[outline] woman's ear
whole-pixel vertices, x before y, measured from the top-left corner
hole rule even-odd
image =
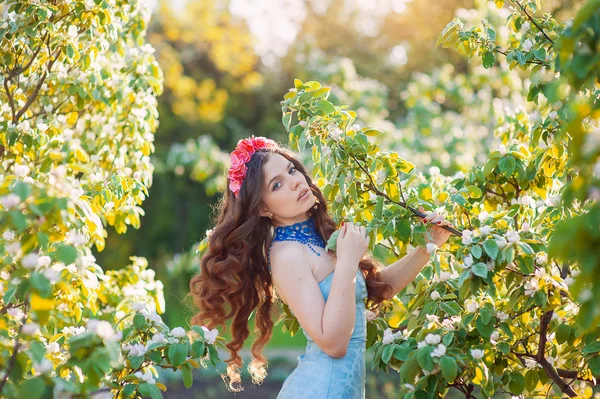
[[[272,220],[273,214],[265,208],[261,208],[259,211],[260,216],[265,217],[271,218]]]

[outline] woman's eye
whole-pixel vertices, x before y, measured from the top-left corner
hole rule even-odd
[[[279,185],[278,187],[279,182],[276,182],[273,186],[273,190],[274,190],[278,189]],[[290,173],[294,173],[296,171],[296,168],[291,168],[289,172]],[[294,172],[292,172],[293,170]]]

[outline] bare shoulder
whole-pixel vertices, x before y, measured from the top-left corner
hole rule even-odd
[[[312,268],[307,255],[305,246],[298,242],[290,241],[288,242],[277,242],[272,245],[270,257],[272,278],[281,298],[287,303],[286,298],[290,296],[285,293],[292,287],[299,282],[314,279]]]

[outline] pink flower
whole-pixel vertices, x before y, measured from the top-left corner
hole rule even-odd
[[[253,137],[239,140],[235,150],[230,154],[231,165],[228,172],[229,184],[229,189],[233,192],[235,197],[237,198],[247,171],[246,163],[249,162],[256,150],[263,148],[273,148],[277,147],[276,141],[262,137]]]

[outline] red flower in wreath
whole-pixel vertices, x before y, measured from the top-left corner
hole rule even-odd
[[[237,198],[239,191],[241,187],[247,171],[246,163],[250,160],[253,154],[260,148],[273,148],[277,147],[276,141],[263,137],[253,137],[239,140],[235,150],[230,154],[231,165],[228,172],[229,186],[235,197]]]

